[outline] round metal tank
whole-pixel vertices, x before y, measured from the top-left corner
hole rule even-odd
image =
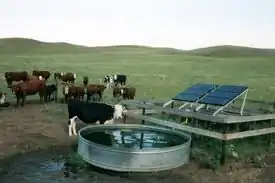
[[[189,163],[191,137],[186,133],[179,131],[173,131],[166,128],[146,125],[130,124],[108,124],[104,125],[95,125],[82,128],[78,133],[78,153],[86,162],[94,166],[110,170],[122,172],[154,172],[172,169],[183,165]]]

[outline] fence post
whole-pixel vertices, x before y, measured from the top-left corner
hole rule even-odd
[[[226,150],[227,140],[222,140],[222,147],[221,156],[220,163],[221,165],[225,165],[226,161]],[[222,125],[223,128],[222,131],[223,134],[226,134],[227,130],[227,126],[228,128],[227,124]]]
[[[270,133],[268,136],[268,145],[267,143],[268,147],[268,151],[272,150],[271,149],[272,143],[272,137],[273,133]],[[269,128],[272,128],[273,124],[272,125],[273,121],[274,120],[270,120],[268,121],[269,125]]]
[[[268,151],[271,151],[272,142],[273,134],[274,133],[270,133],[268,137]],[[273,124],[273,122],[275,119],[271,119],[270,121],[269,119],[269,128],[272,128]],[[275,106],[275,102],[273,102],[272,107],[272,112],[274,112]]]
[[[145,108],[146,107],[143,107],[142,110],[142,115],[145,116],[145,111],[146,113]],[[142,120],[142,124],[145,124],[145,120]],[[144,105],[146,102],[143,102]]]

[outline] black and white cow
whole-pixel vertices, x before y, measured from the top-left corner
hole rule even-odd
[[[122,86],[123,84],[125,87],[127,77],[125,76],[127,75],[119,75],[115,74],[114,76],[113,74],[113,81],[115,84],[116,87],[118,83],[119,84]]]
[[[112,87],[113,83],[113,76],[109,74],[110,75],[105,76],[104,79],[104,83],[106,84],[106,88],[109,89]]]
[[[112,106],[102,103],[89,103],[77,100],[69,100],[68,103],[68,108],[69,120],[68,124],[69,128],[69,136],[76,135],[77,135],[76,130],[76,119],[78,119],[82,121],[87,124],[112,124],[114,119],[122,119],[122,114],[127,112],[127,111],[122,105],[118,104]]]

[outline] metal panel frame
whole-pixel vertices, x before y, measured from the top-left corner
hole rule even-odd
[[[206,93],[198,99],[193,102],[181,100],[175,100],[173,99],[169,101],[164,104],[163,103],[163,108],[167,107],[169,105],[173,102],[184,102],[183,105],[181,105],[178,109],[180,110],[190,105],[191,108],[193,104],[197,104],[197,101],[201,99],[207,95],[208,94],[212,92],[220,86],[219,84],[216,88],[215,86],[217,85],[213,84],[210,85],[213,85],[214,87],[214,88],[208,92]],[[191,88],[195,86],[195,85],[204,84],[208,84],[210,83],[198,83],[194,85],[193,85],[185,90],[185,91],[182,92],[184,92]]]
[[[219,107],[212,115],[214,116],[218,114],[220,112],[225,108],[230,106],[234,101],[242,96],[244,96],[240,111],[240,115],[243,115],[243,110],[245,105],[248,92],[248,88],[246,89],[241,93],[232,99],[224,105]],[[197,112],[198,111],[205,106],[212,105],[210,104],[202,104],[194,110]],[[222,84],[221,86],[223,86]]]

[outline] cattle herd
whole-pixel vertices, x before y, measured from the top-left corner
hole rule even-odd
[[[16,104],[18,105],[21,99],[21,105],[23,108],[27,96],[32,95],[39,94],[41,104],[42,103],[51,101],[53,93],[58,92],[58,83],[62,83],[63,87],[62,89],[65,101],[67,104],[69,117],[69,121],[68,125],[69,129],[69,135],[76,135],[75,120],[79,119],[85,123],[90,124],[94,123],[101,124],[112,123],[114,119],[118,119],[122,118],[122,114],[128,111],[122,105],[118,104],[112,106],[107,104],[95,102],[89,102],[93,96],[98,96],[99,100],[102,100],[102,96],[105,89],[113,88],[113,97],[121,97],[124,99],[134,99],[136,91],[135,87],[126,87],[126,82],[127,78],[126,75],[111,74],[104,76],[104,84],[89,84],[89,79],[87,76],[83,77],[83,84],[79,85],[74,84],[76,77],[75,73],[68,72],[66,73],[34,70],[31,75],[27,71],[15,72],[6,72],[5,77],[8,88],[10,88],[13,94],[16,98]],[[5,104],[7,94],[0,91],[0,104]],[[47,81],[52,75],[56,82],[55,84],[47,84]],[[84,97],[86,94],[86,101],[84,101]]]

